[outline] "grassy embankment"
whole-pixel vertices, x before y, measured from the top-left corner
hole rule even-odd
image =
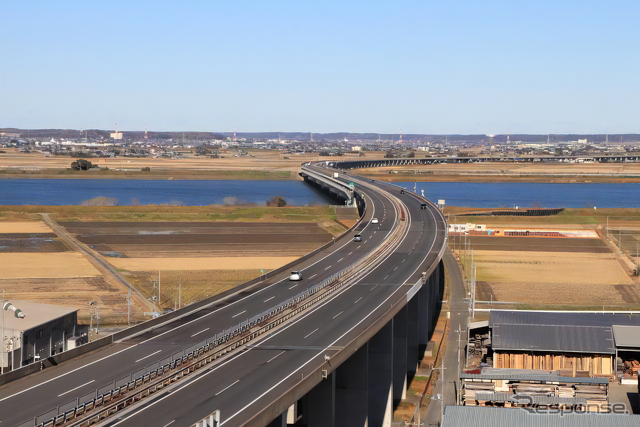
[[[608,217],[617,221],[636,221],[640,222],[640,209],[622,208],[590,209],[576,209],[568,208],[556,215],[535,217],[537,216],[492,216],[472,215],[475,213],[481,213],[494,211],[500,209],[490,209],[457,207],[449,206],[445,208],[444,213],[451,218],[455,217],[455,222],[462,222],[489,224],[524,224],[532,226],[540,226],[556,224],[595,225],[596,226],[600,224],[605,225]],[[454,222],[453,218],[450,222]]]
[[[23,220],[40,220],[39,213],[51,213],[57,221],[138,221],[142,222],[155,221],[227,221],[250,222],[316,222],[331,221],[336,219],[335,209],[329,206],[301,207],[257,207],[235,206],[208,206],[198,207],[153,205],[137,206],[0,206],[0,220],[10,221]]]
[[[87,179],[137,179],[164,180],[171,178],[178,180],[295,180],[300,178],[296,174],[286,171],[244,170],[192,170],[184,169],[162,170],[152,170],[148,172],[138,171],[124,171],[109,169],[105,169],[86,171],[79,171],[71,169],[42,169],[38,170],[0,170],[0,178],[9,178],[56,179],[64,178]]]

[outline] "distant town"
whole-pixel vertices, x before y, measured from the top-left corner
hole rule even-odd
[[[589,135],[423,135],[340,133],[325,134],[301,133],[280,133],[146,132],[109,131],[97,130],[37,130],[1,129],[0,134],[0,148],[17,148],[21,153],[38,152],[48,156],[92,157],[99,158],[136,157],[179,159],[186,153],[211,158],[219,158],[221,149],[236,149],[235,156],[249,156],[248,149],[281,150],[283,155],[291,154],[316,153],[320,156],[366,156],[367,151],[384,152],[386,158],[415,158],[426,157],[459,158],[490,157],[496,160],[535,157],[537,161],[558,158],[570,162],[581,162],[580,156],[632,156],[640,154],[640,134],[610,135],[603,134]]]

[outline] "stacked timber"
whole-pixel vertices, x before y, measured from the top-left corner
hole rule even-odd
[[[582,356],[578,356],[566,354],[536,354],[514,353],[502,353],[494,352],[495,368],[520,369],[529,369],[572,372],[586,372],[587,376],[600,375],[607,376],[612,374],[612,356],[608,355]],[[636,367],[636,374],[640,366],[640,362]]]
[[[464,405],[469,406],[477,406],[477,393],[495,393],[495,384],[492,382],[465,382],[463,390]]]
[[[607,392],[606,385],[599,385],[577,384],[575,386],[575,397],[586,399],[589,411],[593,411],[598,412],[603,411],[603,412],[607,411],[606,405],[607,403]]]

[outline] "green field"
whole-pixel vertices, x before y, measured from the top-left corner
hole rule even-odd
[[[0,220],[10,221],[23,220],[40,220],[39,213],[47,213],[52,214],[56,221],[207,221],[270,222],[318,222],[336,220],[335,208],[326,205],[310,207],[279,207],[211,206],[197,207],[149,205],[143,206],[0,206]]]

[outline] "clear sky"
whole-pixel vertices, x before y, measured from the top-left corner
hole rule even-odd
[[[640,1],[561,1],[557,0],[461,1],[167,1],[62,1],[0,0],[0,127],[102,129],[140,130],[203,131],[290,131],[339,132],[430,133],[640,133]]]

